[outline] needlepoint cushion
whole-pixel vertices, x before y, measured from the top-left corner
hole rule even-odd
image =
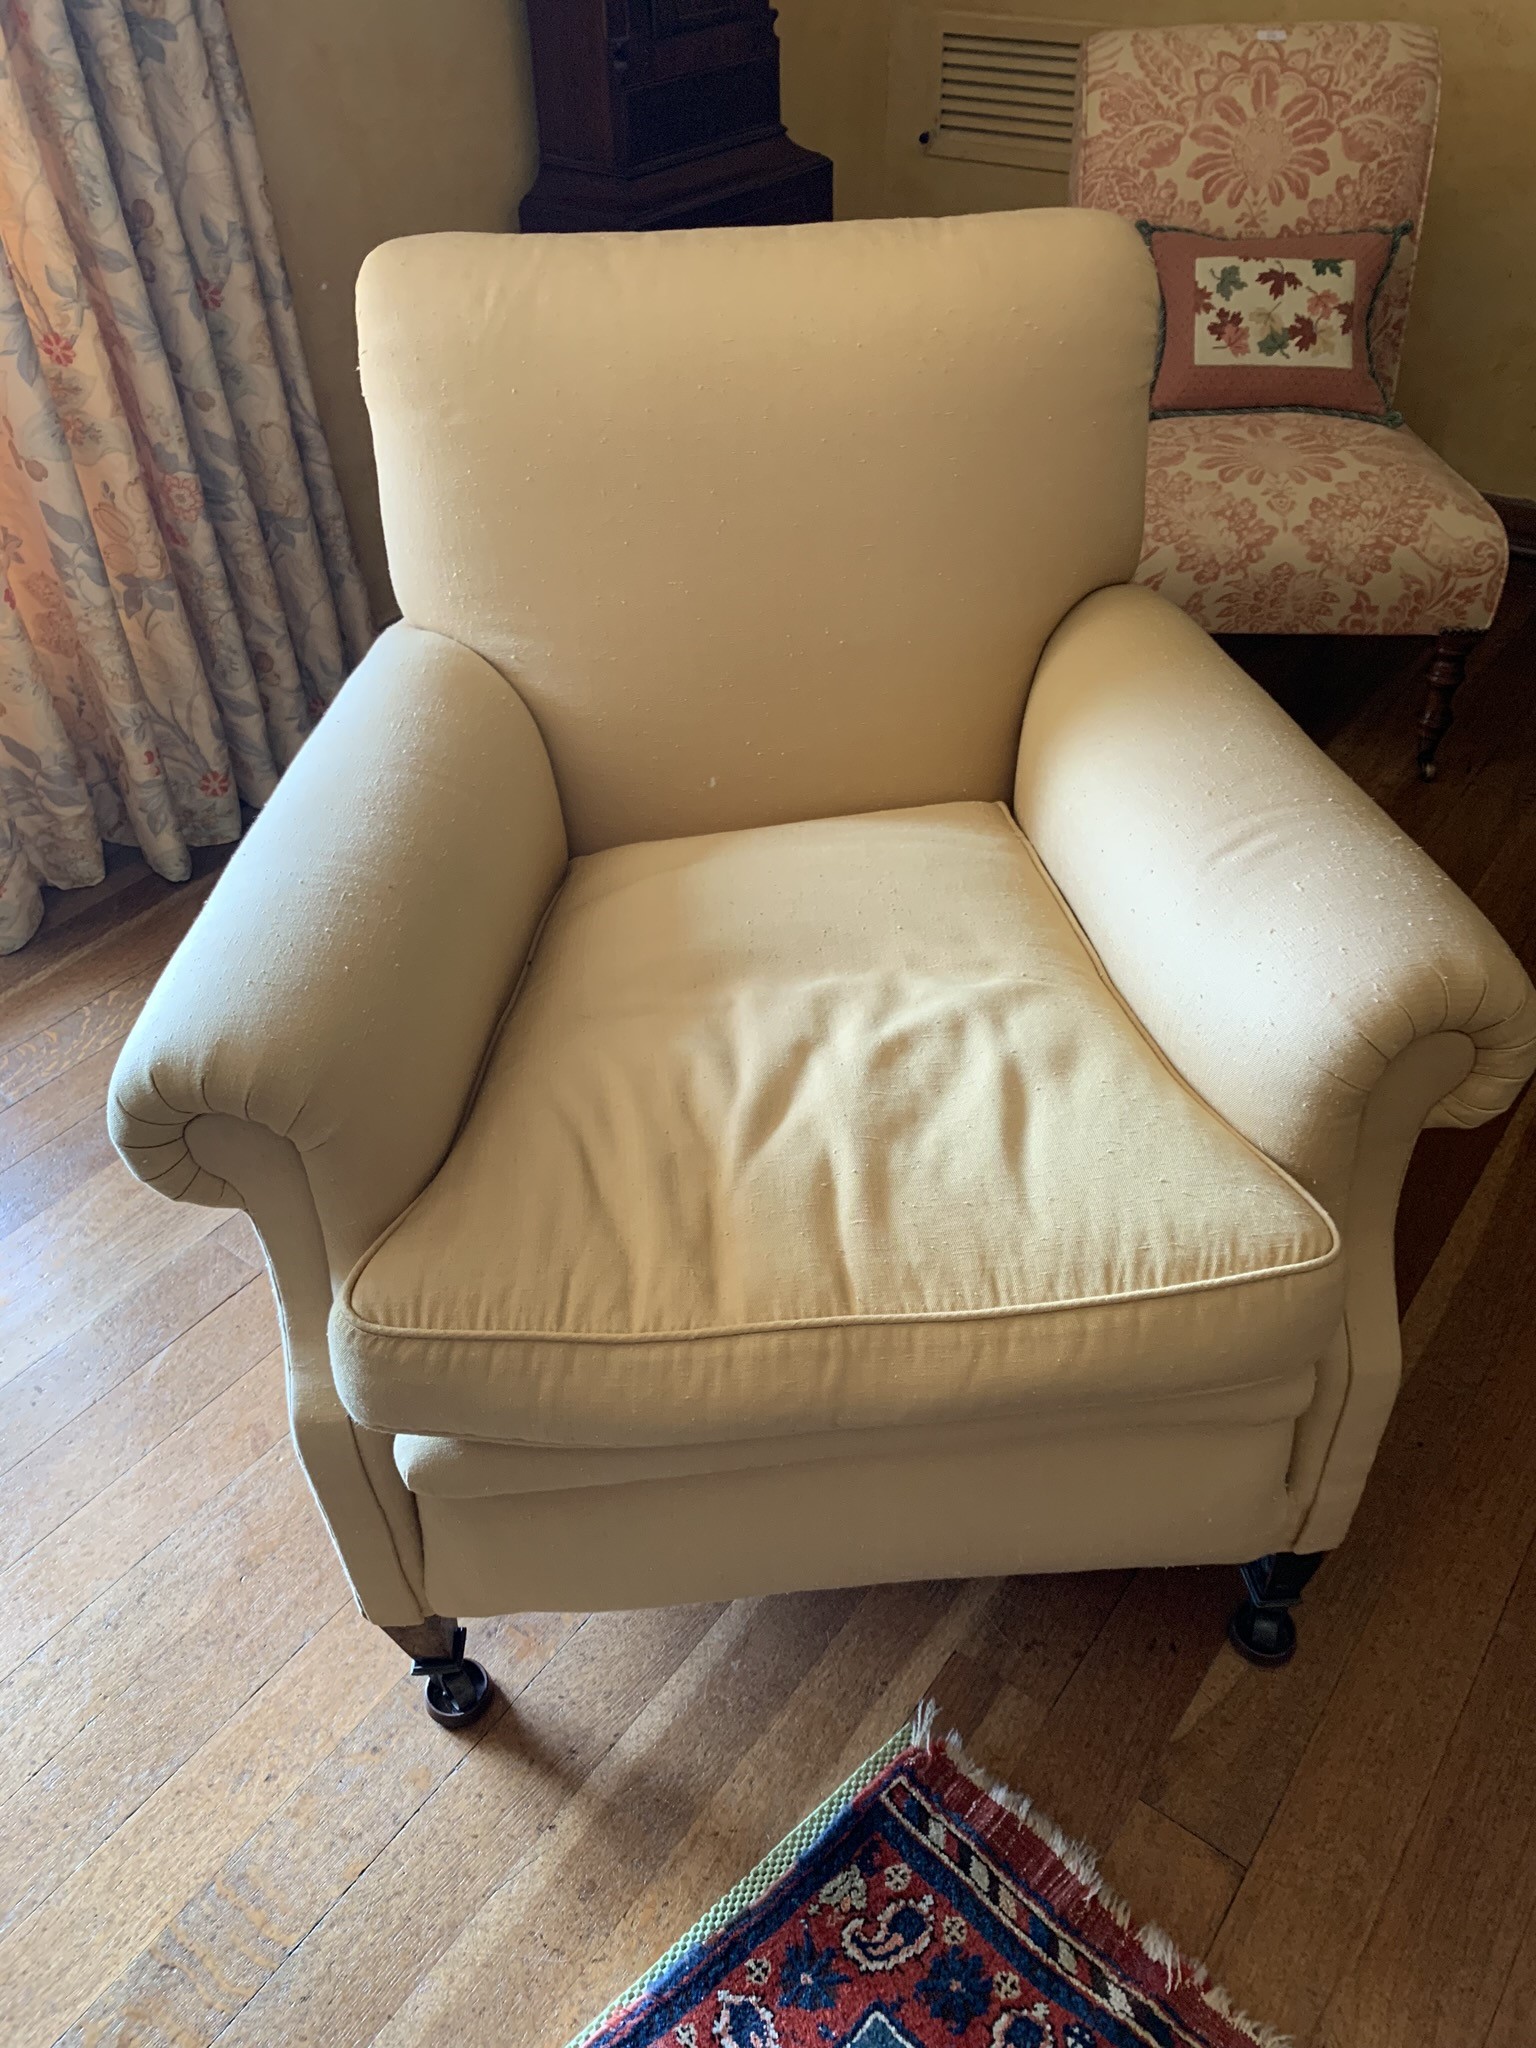
[[[1373,356],[1373,322],[1382,282],[1406,231],[1227,238],[1139,223],[1157,267],[1162,306],[1159,348],[1151,401],[1153,414],[1253,408],[1331,411],[1396,422]]]

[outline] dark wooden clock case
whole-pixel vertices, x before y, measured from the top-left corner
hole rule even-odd
[[[832,211],[832,164],[787,138],[779,116],[779,48],[770,0],[527,0],[541,150],[540,174],[519,209],[525,232],[765,224],[828,219]]]

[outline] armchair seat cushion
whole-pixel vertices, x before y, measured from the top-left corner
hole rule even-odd
[[[377,1429],[572,1453],[772,1443],[776,1448],[834,1433],[1143,1414],[1155,1421],[1231,1399],[1244,1416],[1300,1411],[1342,1303],[1337,1231],[1315,1201],[1218,1118],[1172,1071],[1111,988],[1004,806],[964,802],[615,848],[573,861],[488,1060],[473,1105],[437,1177],[351,1274],[332,1316],[332,1353],[343,1399],[355,1419]]]
[[[1156,589],[1214,633],[1425,635],[1486,628],[1492,621],[1507,567],[1507,541],[1500,519],[1479,493],[1406,428],[1319,414],[1245,411],[1159,419],[1150,424],[1144,549],[1136,580]]]

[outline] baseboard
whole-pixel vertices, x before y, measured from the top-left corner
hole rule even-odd
[[[1536,500],[1524,498],[1487,494],[1487,500],[1498,515],[1507,532],[1511,553],[1524,556],[1536,556]]]

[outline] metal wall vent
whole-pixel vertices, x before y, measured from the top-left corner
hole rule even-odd
[[[936,118],[922,140],[927,154],[1061,172],[1068,169],[1075,116],[1080,46],[1099,24],[1070,23],[991,14],[944,12],[936,18]]]

